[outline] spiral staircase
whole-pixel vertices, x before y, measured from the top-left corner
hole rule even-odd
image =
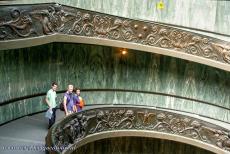
[[[104,153],[116,153],[171,153],[217,153],[221,154],[230,153],[230,135],[229,130],[230,108],[229,104],[230,58],[230,46],[227,40],[219,39],[220,34],[156,22],[132,19],[81,9],[75,7],[53,3],[25,4],[0,5],[0,51],[0,57],[1,85],[7,89],[2,91],[0,102],[0,153],[65,153]],[[45,91],[49,89],[48,84],[52,80],[57,80],[60,85],[57,101],[59,104],[62,100],[66,85],[71,81],[81,85],[82,95],[86,100],[87,104],[83,111],[65,117],[62,111],[57,110],[57,122],[48,131],[47,122],[44,116],[47,107],[44,103]],[[129,52],[126,57],[120,53],[124,50]],[[134,148],[129,148],[135,144]]]

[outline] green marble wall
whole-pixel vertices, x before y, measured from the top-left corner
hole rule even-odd
[[[183,60],[170,57],[133,50],[129,50],[127,55],[121,55],[118,48],[93,45],[58,43],[53,43],[29,48],[9,50],[0,52],[0,103],[13,98],[49,91],[51,81],[57,81],[59,85],[59,90],[64,90],[71,83],[81,88],[111,88],[150,91],[166,93],[202,100],[215,104],[230,108],[230,73],[214,68]],[[170,108],[190,112],[228,121],[230,120],[230,112],[213,106],[207,106],[204,104],[186,100],[147,94],[126,92],[84,92],[82,94],[88,104],[130,104],[154,106]],[[18,102],[0,107],[0,123],[31,113],[43,110],[47,107],[43,102],[44,96]],[[63,98],[61,93],[58,98]]]
[[[116,137],[118,138],[114,138],[104,139],[89,143],[81,147],[72,153],[73,154],[86,154],[84,153],[91,154],[214,154],[213,152],[207,151],[194,146],[189,145],[177,142],[166,140],[148,138],[136,137]]]

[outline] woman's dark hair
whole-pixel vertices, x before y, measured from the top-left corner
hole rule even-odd
[[[78,87],[74,89],[76,89],[76,91],[81,89]]]
[[[74,88],[73,91],[74,93],[78,92],[76,91],[81,89],[80,88]]]

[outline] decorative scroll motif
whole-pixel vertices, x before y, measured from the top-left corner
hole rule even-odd
[[[225,61],[230,64],[230,46],[225,46],[227,45],[224,46],[220,44],[212,43],[213,48],[217,50],[219,54],[223,57],[224,61]]]
[[[28,37],[33,33],[35,32],[33,28],[32,27],[32,21],[30,16],[24,11],[20,11],[16,9],[10,11],[10,15],[11,19],[8,21],[1,21],[0,19],[0,40],[9,39],[13,39],[19,37]]]
[[[49,8],[48,9],[42,10],[36,10],[31,12],[30,15],[36,19],[41,23],[43,31],[43,33],[47,35],[56,32],[62,32],[64,29],[65,23],[66,23],[70,20],[74,18],[74,15],[72,15],[69,13],[64,11],[61,5],[57,4],[56,4],[52,6],[47,7]]]
[[[223,131],[217,130],[215,134],[215,135],[217,139],[218,140],[217,145],[218,146],[223,149],[230,151],[230,132],[228,132],[228,133]]]
[[[55,147],[69,147],[74,144],[82,140],[86,137],[91,134],[98,133],[106,131],[129,130],[143,130],[162,132],[181,136],[204,142],[208,144],[214,145],[224,150],[230,151],[230,135],[229,131],[218,126],[193,118],[186,116],[168,112],[159,110],[147,109],[131,107],[127,108],[111,107],[109,108],[93,109],[81,112],[63,120],[64,121],[57,125],[52,129],[53,139],[52,141]],[[56,148],[60,150],[58,152],[62,151],[61,148]]]
[[[180,51],[183,50],[183,52],[190,54],[199,56],[215,60],[219,60],[218,57],[220,57],[217,51],[210,45],[211,39],[206,38],[201,36],[195,35],[191,33],[179,30],[177,30],[173,28],[167,28],[162,26],[156,25],[152,25],[152,29],[150,33],[142,43],[147,45],[156,46],[164,48],[173,49]],[[230,62],[225,60],[225,57],[223,60],[228,63],[230,63]]]
[[[5,16],[4,17],[0,15],[0,40],[6,40],[19,39],[31,37],[36,37],[46,35],[58,34],[75,35],[107,39],[116,40],[157,47],[175,50],[181,52],[225,63],[230,64],[230,46],[227,42],[186,31],[167,26],[162,25],[152,22],[140,21],[122,18],[90,11],[83,10],[65,6],[62,6],[58,4],[39,4],[41,5],[17,6],[11,11],[12,7],[4,6],[0,6],[0,8],[4,8],[1,14]]]
[[[216,145],[222,149],[229,151],[230,151],[230,134],[229,130],[228,132],[220,130],[213,129],[209,128],[205,128],[208,130],[213,133],[215,140],[216,138]]]
[[[201,136],[200,132],[199,132],[201,125],[198,121],[195,120],[193,121],[190,119],[186,117],[184,118],[178,118],[172,115],[171,114],[167,115],[163,113],[157,114],[159,115],[155,115],[152,113],[144,113],[140,112],[139,114],[138,112],[139,117],[143,117],[143,121],[140,123],[139,123],[137,128],[140,129],[147,129],[159,131],[164,132],[169,132],[172,134],[176,134],[190,137],[196,139],[198,138],[199,140],[206,141],[206,136]],[[147,121],[149,122],[146,122],[146,119],[152,119]]]
[[[62,147],[62,148],[66,147],[70,144],[72,144],[80,140],[85,136],[86,132],[87,122],[88,120],[86,116],[81,114],[80,114],[76,116],[76,118],[70,121],[62,126],[58,127],[54,133],[55,139],[56,137],[55,147]]]
[[[92,36],[104,38],[108,38],[117,40],[118,39],[122,39],[126,41],[129,41],[136,40],[135,34],[133,30],[131,29],[130,25],[130,21],[126,20],[122,21],[120,18],[114,19],[108,16],[95,15],[95,16],[92,15],[87,13],[83,13],[79,11],[80,12],[77,12],[76,20],[73,25],[69,33],[70,34],[80,35],[81,34],[85,36]]]
[[[111,130],[119,128],[120,129],[130,129],[133,127],[133,123],[134,117],[135,119],[134,112],[131,110],[124,110],[112,111],[106,110],[108,111],[100,111],[98,112],[96,117],[97,121],[97,123],[96,127],[91,129],[89,132],[89,133],[93,133],[100,132],[106,130]]]

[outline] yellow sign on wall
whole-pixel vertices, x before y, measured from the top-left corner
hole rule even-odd
[[[164,4],[162,0],[159,2],[157,2],[157,9],[164,9]]]

